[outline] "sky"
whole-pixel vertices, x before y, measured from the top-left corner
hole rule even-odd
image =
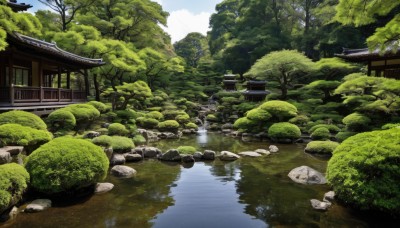
[[[168,18],[167,27],[163,28],[167,33],[171,35],[172,44],[173,43],[182,39],[189,33],[193,32],[197,32],[201,33],[205,35],[209,29],[209,19],[211,14],[215,12],[215,6],[223,0],[152,0],[161,4],[164,10],[170,13],[170,15]],[[34,6],[28,11],[34,12],[39,9],[43,9],[46,7],[37,0],[20,0],[17,2],[23,2]]]

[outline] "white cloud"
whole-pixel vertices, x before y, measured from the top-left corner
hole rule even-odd
[[[198,32],[206,35],[208,30],[209,24],[209,19],[212,13],[203,12],[199,14],[194,14],[186,9],[182,9],[180,10],[171,12],[167,22],[168,27],[163,29],[171,35],[172,44],[173,43],[182,39],[189,33],[194,32]]]
[[[160,3],[158,4],[162,5],[162,0],[152,0],[155,2]]]

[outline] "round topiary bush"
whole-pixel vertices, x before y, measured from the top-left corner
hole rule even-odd
[[[289,103],[284,101],[275,100],[273,101],[268,101],[262,104],[259,108],[260,108],[266,111],[276,120],[281,121],[285,121],[297,116],[298,109],[293,105]]]
[[[92,106],[96,108],[100,113],[106,113],[108,111],[108,107],[103,103],[98,101],[91,101],[87,103],[87,104]]]
[[[129,152],[132,148],[136,147],[135,146],[133,142],[132,139],[126,137],[120,136],[109,136],[103,135],[92,139],[92,142],[97,145],[105,147],[111,147],[115,153],[122,153]]]
[[[384,130],[386,130],[394,128],[400,128],[400,123],[390,123],[383,125],[381,129]]]
[[[0,114],[0,125],[11,123],[9,124],[18,124],[20,125],[29,127],[40,130],[46,130],[47,126],[43,120],[38,116],[32,113],[18,110],[13,110],[15,111],[11,111]]]
[[[15,163],[0,165],[0,214],[1,214],[10,207],[16,204],[21,199],[23,194],[27,189],[30,178],[28,173],[23,166],[19,165]]]
[[[257,127],[257,122],[251,120],[246,117],[244,117],[237,119],[234,123],[234,128],[240,130],[238,131],[247,132],[252,132],[252,131],[256,125]]]
[[[314,140],[326,140],[330,138],[330,133],[328,129],[324,127],[320,127],[316,129],[312,132],[311,137]]]
[[[317,128],[323,127],[328,129],[330,133],[336,133],[340,131],[340,128],[335,125],[329,124],[317,124],[313,126],[308,130],[309,133],[313,133]]]
[[[292,141],[296,139],[300,138],[301,134],[300,128],[295,125],[287,122],[283,122],[281,123],[276,123],[271,126],[268,130],[268,136],[274,141],[281,141],[290,140]]]
[[[36,190],[40,192],[50,194],[66,192],[72,192],[93,185],[102,180],[106,177],[109,165],[109,161],[103,150],[99,147],[85,140],[63,137],[53,140],[34,151],[27,159],[26,168],[31,177],[31,186]]]
[[[18,124],[5,124],[0,126],[0,147],[9,146],[24,146],[28,153],[34,150],[43,144],[48,142],[53,138],[50,132],[43,130],[38,130],[30,127],[22,126]]]
[[[135,135],[132,139],[132,140],[135,145],[138,145],[145,144],[147,141],[145,137],[139,134],[137,135]]]
[[[399,142],[400,138],[400,129],[389,129],[391,130],[376,131],[358,134],[347,139],[339,146],[335,150],[332,157],[328,163],[327,172],[327,178],[329,182],[333,187],[338,199],[345,203],[358,208],[379,210],[400,216],[400,146]]]
[[[129,132],[123,124],[117,123],[112,123],[114,124],[110,124],[108,128],[108,135],[118,135],[122,136],[128,134]]]
[[[348,138],[357,134],[356,132],[340,131],[342,132],[338,132],[335,137],[336,137],[337,141],[342,142]]]
[[[148,129],[152,129],[158,126],[159,122],[157,119],[142,117],[140,117],[136,119],[137,124],[142,127]]]
[[[331,155],[334,150],[335,150],[338,145],[339,147],[339,143],[331,141],[313,141],[308,143],[305,149],[305,152],[311,153],[324,154]]]
[[[306,126],[306,125],[310,120],[310,118],[308,116],[304,115],[299,115],[295,117],[294,117],[289,120],[290,123],[300,126]]]
[[[161,131],[170,131],[174,132],[178,130],[180,125],[179,124],[177,121],[173,120],[166,120],[168,121],[160,122],[158,125],[158,129]]]
[[[163,120],[164,119],[164,115],[161,112],[157,111],[153,111],[146,114],[147,119],[148,118],[155,119],[159,121]]]
[[[181,124],[185,124],[190,122],[190,116],[187,114],[182,114],[184,115],[180,115],[176,116],[175,120],[179,123]]]
[[[64,109],[59,109],[50,113],[46,120],[47,120],[53,130],[72,130],[76,125],[76,121],[75,117],[71,112]]]
[[[112,137],[107,135],[101,135],[101,136],[93,138],[92,141],[94,144],[99,146],[106,147],[106,148],[111,147],[112,143]]]
[[[219,120],[218,119],[214,114],[208,114],[206,118],[207,120],[211,122],[215,122]]]
[[[247,118],[253,121],[264,122],[271,118],[271,114],[268,112],[260,108],[255,108],[257,109],[250,110],[246,115]]]
[[[369,129],[369,124],[371,123],[371,119],[368,117],[362,114],[358,113],[352,113],[344,118],[342,121],[346,126],[346,128],[350,131],[360,132],[365,130]]]
[[[197,124],[190,122],[186,124],[185,123],[185,128],[188,129],[196,129],[197,131],[198,127]]]
[[[180,154],[193,154],[197,151],[196,148],[195,148],[191,146],[179,146],[177,149]]]
[[[72,104],[62,109],[69,111],[74,115],[77,122],[81,122],[81,123],[94,120],[100,116],[100,112],[94,107],[92,105],[84,104]]]

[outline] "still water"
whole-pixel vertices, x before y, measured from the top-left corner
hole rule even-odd
[[[244,158],[228,163],[217,160],[212,162],[199,162],[188,166],[174,163],[164,163],[154,160],[128,164],[139,172],[133,179],[119,179],[109,175],[106,181],[115,184],[114,189],[108,193],[89,197],[76,202],[55,202],[52,209],[36,214],[19,214],[16,220],[2,225],[13,227],[165,227],[169,228],[182,227],[198,228],[219,227],[239,228],[256,227],[351,227],[394,226],[398,221],[370,216],[348,209],[336,204],[327,212],[318,212],[311,208],[310,199],[322,199],[324,193],[330,190],[328,186],[307,186],[294,183],[287,176],[290,170],[303,164],[325,173],[327,161],[303,153],[304,145],[278,145],[280,152],[267,157],[255,158]],[[154,144],[164,151],[183,145],[196,146],[200,151],[207,149],[218,151],[226,150],[237,152],[266,148],[270,145],[266,142],[251,142],[247,143],[217,134],[185,137],[179,140],[158,142]]]

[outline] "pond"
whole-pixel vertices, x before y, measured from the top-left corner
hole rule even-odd
[[[316,211],[311,208],[310,199],[322,199],[325,192],[330,190],[328,185],[316,186],[296,184],[287,177],[290,170],[302,165],[306,165],[324,173],[328,161],[302,153],[305,145],[295,144],[293,145],[278,145],[280,152],[266,157],[256,158],[242,158],[234,162],[222,162],[218,160],[211,162],[199,162],[189,166],[173,163],[166,163],[155,160],[148,160],[138,163],[127,164],[139,172],[133,179],[119,179],[109,175],[106,181],[116,185],[111,192],[82,199],[77,202],[56,202],[51,209],[35,214],[20,213],[16,220],[2,225],[16,227],[192,227],[276,227],[348,227],[393,226],[397,222],[386,218],[384,219],[359,213],[336,204],[327,212]],[[210,133],[206,135],[184,137],[179,140],[162,141],[154,144],[164,151],[182,145],[196,146],[200,150],[209,149],[217,151],[225,150],[237,152],[266,148],[270,145],[266,142],[251,142],[245,143],[232,138]]]

